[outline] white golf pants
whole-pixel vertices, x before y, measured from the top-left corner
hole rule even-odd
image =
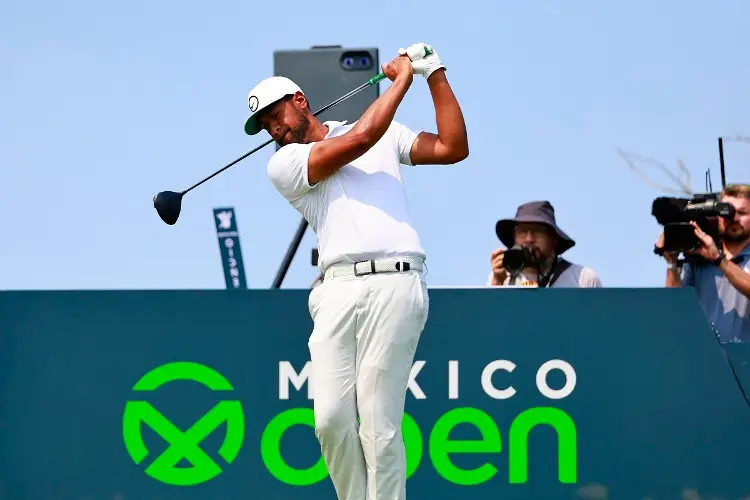
[[[311,362],[316,435],[320,443],[322,453],[339,500],[405,500],[406,466],[405,450],[401,430],[408,380],[418,342],[428,316],[429,300],[427,288],[422,275],[414,270],[402,273],[385,273],[327,279],[310,292],[309,307],[314,326],[309,342]]]

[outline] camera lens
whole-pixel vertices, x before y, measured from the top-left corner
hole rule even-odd
[[[354,62],[353,58],[351,57],[346,57],[343,62],[344,66],[348,68],[350,68],[353,66]]]
[[[368,57],[364,56],[360,58],[360,65],[364,67],[368,67],[370,63],[370,59]]]
[[[524,250],[521,248],[514,248],[509,249],[505,252],[503,260],[505,268],[510,272],[513,273],[521,271],[526,265],[526,256]]]

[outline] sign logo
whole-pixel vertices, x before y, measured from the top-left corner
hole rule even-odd
[[[232,220],[233,212],[225,210],[220,212],[216,213],[216,217],[218,220],[218,225],[217,229],[222,229],[227,230],[232,227]]]
[[[576,424],[572,416],[556,405],[529,407],[513,418],[506,429],[501,429],[491,412],[479,407],[453,404],[442,412],[433,413],[433,423],[429,424],[406,413],[403,414],[402,433],[405,446],[407,480],[428,460],[442,480],[457,486],[474,486],[494,480],[505,481],[509,484],[524,484],[529,482],[529,455],[539,453],[530,446],[529,436],[536,427],[545,426],[554,429],[557,440],[557,477],[560,484],[574,484],[578,482],[578,436]],[[282,439],[287,430],[298,425],[315,429],[314,412],[312,408],[292,407],[274,416],[266,426],[261,436],[261,457],[267,469],[279,482],[293,486],[310,486],[326,480],[328,473],[322,456],[314,463],[293,466],[289,458],[294,456],[295,448],[282,445]],[[536,370],[536,387],[539,393],[550,401],[557,401],[569,397],[575,390],[577,375],[572,365],[562,359],[550,359]],[[306,385],[307,399],[314,398],[311,384],[312,370],[309,360],[298,373],[290,361],[279,361],[279,400],[290,400],[291,387],[302,393]],[[502,388],[496,386],[492,376],[496,371],[515,372],[516,364],[510,360],[498,359],[485,365],[479,381],[485,395],[492,400],[506,400],[516,396],[517,392],[512,385]],[[435,394],[453,401],[459,400],[459,360],[450,360],[448,364],[448,381],[447,394]],[[417,359],[413,364],[408,382],[408,389],[416,400],[425,400],[429,396],[422,390],[417,377],[427,361]],[[456,456],[478,453],[495,454],[495,458],[476,468],[466,468]],[[473,426],[479,433],[480,438],[469,440],[452,437],[455,427]],[[554,389],[547,383],[548,375],[555,370],[563,373],[565,382],[562,388]],[[503,460],[508,466],[495,466]],[[475,399],[472,404],[480,403]]]
[[[169,447],[148,466],[145,472],[154,479],[167,484],[179,486],[192,486],[209,481],[221,473],[222,469],[200,446],[201,442],[225,422],[227,426],[226,435],[218,453],[228,463],[233,463],[241,449],[245,430],[244,413],[240,402],[235,400],[222,400],[187,430],[183,432],[146,401],[130,400],[126,404],[123,416],[123,437],[127,451],[136,464],[140,464],[150,454],[144,443],[140,424],[145,423],[169,443]],[[157,367],[146,374],[133,387],[133,391],[144,392],[154,391],[166,383],[179,380],[188,380],[202,384],[212,391],[234,391],[232,385],[220,374],[207,366],[190,362],[174,362]],[[177,463],[186,460],[193,466],[189,468],[176,468]]]
[[[258,109],[259,103],[257,96],[252,95],[249,99],[249,108],[251,112],[255,112]]]

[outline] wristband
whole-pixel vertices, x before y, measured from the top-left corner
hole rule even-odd
[[[723,249],[719,249],[719,256],[711,263],[717,266],[721,264],[725,259],[726,257],[725,253]]]

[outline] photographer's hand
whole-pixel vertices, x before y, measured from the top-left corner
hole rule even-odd
[[[671,264],[675,264],[678,260],[679,254],[675,252],[664,252],[663,257],[667,263]],[[662,232],[659,237],[657,241],[655,246],[660,249],[664,247],[664,233]]]
[[[681,271],[677,265],[679,254],[675,252],[664,252],[662,255],[665,260],[669,265],[667,272],[665,286],[668,287],[682,287],[682,282]],[[656,248],[661,249],[664,247],[664,234],[662,231],[656,243]]]
[[[720,251],[712,237],[704,232],[700,228],[696,223],[691,221],[695,229],[695,233],[702,243],[701,247],[692,253],[699,255],[718,266],[730,283],[736,289],[746,297],[750,298],[750,275],[742,267],[731,260]]]
[[[714,262],[721,256],[721,252],[712,237],[703,231],[696,222],[691,221],[691,224],[694,228],[694,232],[697,238],[701,241],[702,245],[690,254],[699,255],[710,262]]]
[[[492,286],[503,286],[506,278],[507,278],[507,271],[504,267],[503,259],[505,250],[503,249],[498,249],[493,251],[491,255],[491,266],[493,275],[492,280]]]

